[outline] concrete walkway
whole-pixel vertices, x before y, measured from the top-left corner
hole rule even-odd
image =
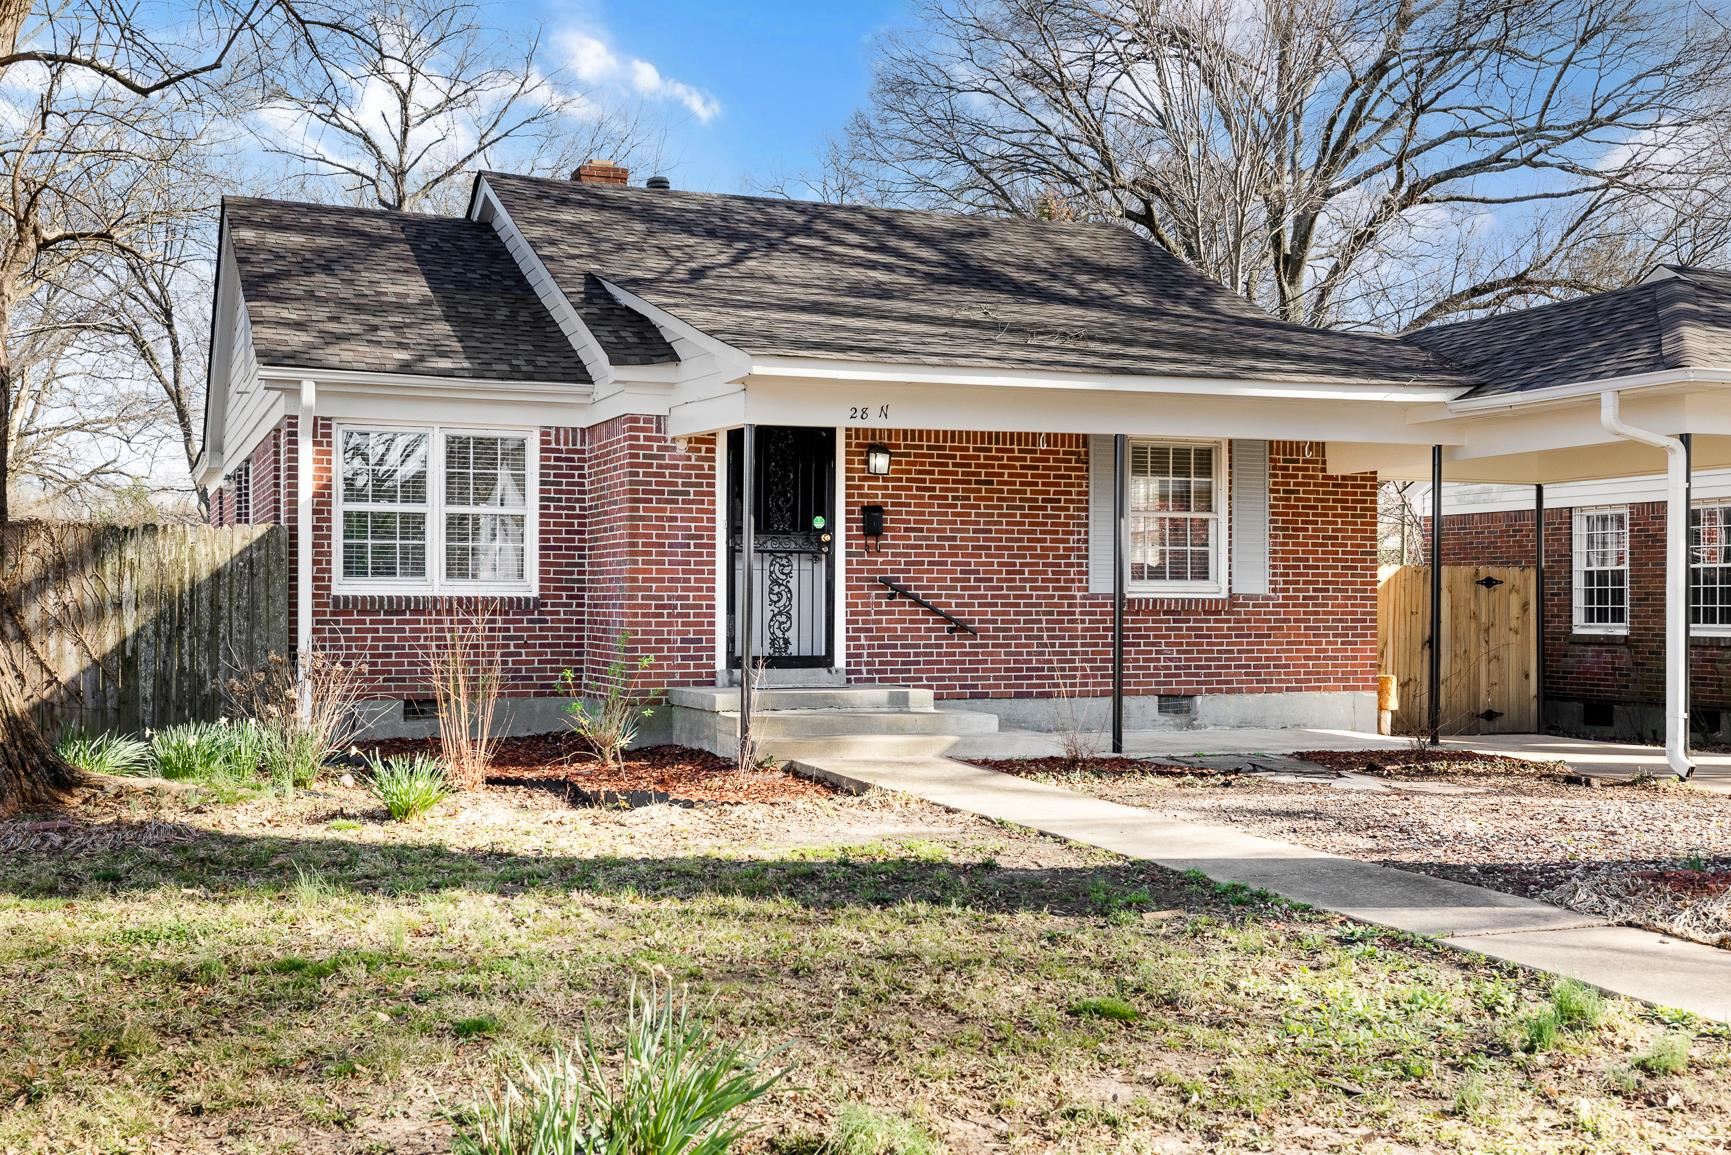
[[[1634,929],[1609,926],[1604,921],[1517,896],[1330,855],[1297,845],[1258,837],[1227,827],[1172,820],[1150,810],[1122,805],[943,758],[872,761],[806,757],[794,766],[849,789],[875,787],[909,793],[944,807],[1010,822],[1178,870],[1197,869],[1218,882],[1238,882],[1357,919],[1436,938],[1451,946],[1572,977],[1609,991],[1731,1022],[1731,953]],[[1340,745],[1315,741],[1316,730],[1290,750]],[[1197,732],[1191,732],[1191,753],[1219,746],[1194,743]]]

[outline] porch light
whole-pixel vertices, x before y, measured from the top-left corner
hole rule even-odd
[[[868,475],[889,475],[892,453],[885,445],[875,443],[868,446],[866,452],[866,462]]]

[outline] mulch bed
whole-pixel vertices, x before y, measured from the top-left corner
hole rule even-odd
[[[699,750],[669,745],[627,751],[623,768],[608,771],[595,760],[591,747],[574,732],[505,738],[499,743],[487,781],[490,787],[555,789],[573,803],[606,806],[639,806],[659,803],[688,804],[778,803],[830,797],[836,792],[829,786],[779,769],[764,769],[740,774],[733,762]],[[438,754],[438,742],[433,739],[395,739],[372,744],[370,750],[380,756],[420,753]]]
[[[1111,775],[1165,775],[1185,777],[1215,777],[1220,773],[1214,770],[1155,762],[1120,756],[1102,756],[1073,761],[1060,756],[1031,758],[982,758],[968,759],[969,764],[1018,776],[1060,775],[1077,773]]]
[[[1417,751],[1397,750],[1308,751],[1298,752],[1291,756],[1339,772],[1351,772],[1390,778],[1479,774],[1549,777],[1570,772],[1570,767],[1564,762],[1546,762],[1458,749],[1429,749]]]

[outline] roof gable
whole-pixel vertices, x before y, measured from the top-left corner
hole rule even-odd
[[[583,361],[540,302],[493,229],[467,219],[245,198],[224,200],[225,221],[259,362],[275,366],[422,375],[479,380],[590,383]]]
[[[1470,395],[1489,396],[1680,369],[1731,368],[1731,273],[1669,265],[1662,276],[1654,276],[1626,288],[1593,294],[1568,301],[1437,326],[1410,334],[1408,340],[1478,372],[1486,381]]]

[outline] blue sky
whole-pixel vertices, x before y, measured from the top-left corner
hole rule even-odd
[[[908,23],[906,0],[757,0],[751,3],[717,3],[694,0],[538,0],[534,5],[508,8],[543,26],[550,49],[548,63],[570,66],[575,52],[586,70],[642,97],[667,123],[671,176],[678,187],[724,192],[740,192],[753,175],[789,174],[811,167],[827,136],[840,133],[852,111],[864,103],[870,86],[871,39],[876,32]]]

